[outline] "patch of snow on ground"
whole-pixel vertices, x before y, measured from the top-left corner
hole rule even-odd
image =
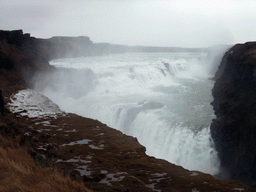
[[[50,125],[51,124],[50,121],[44,121],[40,122],[36,122],[35,125],[43,124],[44,125]]]
[[[86,159],[92,159],[94,157],[90,155],[88,155],[87,154]]]
[[[39,132],[46,131],[53,131],[50,129],[38,129],[37,131]]]
[[[103,174],[107,174],[109,172],[105,170],[101,170],[102,175]]]
[[[99,150],[104,149],[104,144],[99,145],[98,147],[94,145],[89,145],[90,148],[94,149],[98,149]]]
[[[62,161],[65,162],[71,163],[69,162],[74,163],[80,162],[83,163],[91,163],[91,161],[88,161],[80,159],[70,159],[66,161]]]
[[[73,132],[77,132],[76,129],[72,129],[74,130],[65,131],[66,133]]]
[[[189,176],[198,176],[198,173],[194,172]]]
[[[20,91],[16,94],[11,97],[11,101],[12,102],[8,103],[11,113],[17,113],[22,116],[27,116],[31,118],[39,117],[42,118],[49,116],[53,117],[57,117],[59,115],[64,115],[64,112],[60,110],[60,108],[48,98],[45,96],[33,90],[29,89],[25,89]]]
[[[144,185],[149,188],[150,188],[154,191],[161,192],[161,190],[155,189],[155,184],[157,183],[151,183],[153,184]]]
[[[83,175],[87,176],[90,176],[92,172],[92,171],[89,170],[87,165],[81,165],[83,166],[78,166],[75,170],[79,171],[81,176],[85,176]]]
[[[168,174],[166,173],[154,173],[156,174],[151,174],[151,175],[159,177],[162,177]]]
[[[29,136],[33,133],[29,132],[25,132],[24,134],[25,136]]]
[[[243,191],[245,190],[242,188],[233,188],[235,189],[231,189],[233,190],[242,192]]]
[[[162,180],[166,179],[170,179],[170,177],[165,178],[167,177],[163,177],[167,175],[167,173],[156,173],[154,174],[150,174],[154,177],[148,180],[151,182],[160,182]]]
[[[87,144],[93,140],[87,139],[82,139],[84,140],[80,140],[72,142],[71,142],[68,144],[64,144],[60,145],[63,146],[61,147],[68,146],[76,145],[81,144],[79,145],[83,144]]]
[[[169,177],[163,177],[167,175],[167,173],[157,173],[153,174],[150,174],[154,177],[150,179],[149,178],[149,182],[153,182],[150,184],[145,185],[149,188],[150,188],[154,191],[160,191],[162,190],[155,189],[155,185],[162,180],[166,179],[171,180],[173,180]]]
[[[46,151],[48,149],[42,146],[40,146],[36,149],[39,150],[45,150]]]
[[[109,182],[115,181],[119,181],[118,182],[125,178],[125,176],[123,176],[124,174],[127,175],[127,173],[125,172],[118,172],[116,173],[111,173],[106,175],[106,178],[102,179],[99,183],[104,183],[110,186],[111,186],[113,185]]]

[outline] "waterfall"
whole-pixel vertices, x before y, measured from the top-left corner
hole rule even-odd
[[[70,112],[76,113],[83,116],[97,119],[113,128],[121,130],[124,133],[137,137],[140,143],[146,147],[146,153],[158,158],[162,158],[191,170],[197,170],[212,174],[218,174],[219,161],[210,136],[209,127],[211,121],[214,117],[213,111],[210,102],[212,101],[211,90],[214,83],[207,79],[211,76],[206,72],[208,67],[205,63],[206,55],[201,53],[131,53],[129,54],[120,54],[97,57],[83,57],[74,59],[63,59],[52,61],[51,64],[57,66],[59,70],[53,74],[49,74],[46,78],[38,78],[35,84],[35,89],[43,93],[59,105],[61,109]]]

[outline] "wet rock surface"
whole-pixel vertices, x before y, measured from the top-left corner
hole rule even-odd
[[[222,177],[237,180],[255,188],[256,184],[256,121],[255,122],[256,113],[256,42],[250,42],[248,43],[235,45],[230,50],[225,53],[215,77],[216,81],[212,92],[214,99],[212,103],[216,116],[211,125],[211,132],[221,163]]]

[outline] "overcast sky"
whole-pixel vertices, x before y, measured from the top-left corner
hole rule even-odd
[[[43,38],[49,38],[53,36],[89,36],[93,42],[105,42],[118,44],[156,46],[202,47],[211,46],[217,44],[229,44],[242,43],[256,40],[256,0],[0,0],[0,29],[5,30],[23,29],[24,33],[31,33],[32,36]]]

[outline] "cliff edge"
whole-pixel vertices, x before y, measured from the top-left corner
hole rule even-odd
[[[255,188],[256,186],[256,104],[256,42],[250,42],[243,44],[238,44],[229,49],[224,55],[218,70],[215,75],[215,84],[212,90],[212,94],[214,98],[212,103],[216,117],[212,122],[210,129],[221,163],[222,175],[224,178],[237,180]]]

